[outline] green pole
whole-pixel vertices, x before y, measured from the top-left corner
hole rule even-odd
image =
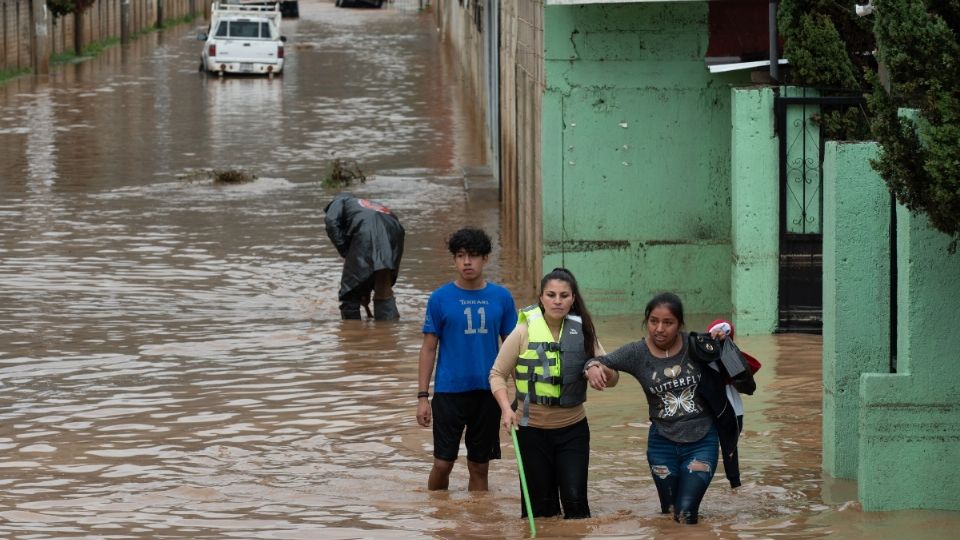
[[[529,495],[517,437],[515,428],[511,425],[511,433],[515,450],[516,460],[520,478],[521,486],[530,528],[531,538],[536,538],[536,529]]]

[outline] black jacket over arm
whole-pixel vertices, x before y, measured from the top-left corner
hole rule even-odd
[[[735,412],[726,395],[725,382],[726,372],[719,367],[719,358],[720,344],[708,336],[691,332],[690,336],[691,342],[689,346],[694,358],[700,362],[702,376],[697,389],[697,396],[712,413],[715,419],[720,443],[720,448],[726,476],[731,486],[735,488],[741,486],[737,448],[740,429]],[[695,354],[704,351],[703,347],[696,347],[695,340],[701,340],[701,345],[706,344],[713,348],[708,354]]]
[[[716,422],[725,472],[731,486],[735,488],[741,486],[737,446],[740,430],[736,415],[727,398],[723,374],[706,365],[702,371],[702,378],[698,387],[697,392],[714,415]]]

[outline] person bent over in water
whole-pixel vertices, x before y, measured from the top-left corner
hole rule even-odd
[[[397,320],[399,316],[392,288],[397,281],[403,250],[405,231],[396,215],[387,207],[378,202],[356,197],[350,193],[338,193],[325,209],[325,226],[327,234],[341,256],[345,259],[339,290],[340,309],[342,319],[361,319],[360,307],[364,306],[369,316],[369,302],[372,291],[374,305],[373,316],[374,320]]]
[[[480,229],[464,228],[451,235],[448,245],[457,273],[456,279],[435,290],[429,297],[423,328],[423,341],[419,356],[417,423],[425,427],[433,426],[434,458],[427,485],[429,490],[446,490],[449,485],[449,478],[458,455],[461,438],[465,439],[470,491],[486,491],[488,487],[488,467],[490,459],[500,459],[499,428],[500,409],[490,390],[488,375],[501,342],[515,326],[517,318],[513,299],[508,289],[485,280],[483,271],[491,250],[491,242],[486,233]],[[436,372],[432,403],[428,389],[435,366]]]

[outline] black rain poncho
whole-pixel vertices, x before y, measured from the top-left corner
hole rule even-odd
[[[362,295],[373,289],[373,272],[390,268],[393,284],[397,280],[402,256],[405,231],[396,216],[385,206],[377,202],[355,197],[349,193],[339,193],[325,208],[325,226],[327,234],[341,256],[345,258],[339,294],[340,301],[353,297],[359,288]]]

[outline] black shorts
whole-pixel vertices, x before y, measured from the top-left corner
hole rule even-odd
[[[467,449],[467,460],[477,463],[486,463],[492,459],[500,459],[501,455],[499,438],[500,426],[500,407],[489,390],[478,390],[458,393],[436,393],[431,403],[433,419],[434,458],[446,461],[455,461],[458,456],[461,438],[466,427],[465,445]]]

